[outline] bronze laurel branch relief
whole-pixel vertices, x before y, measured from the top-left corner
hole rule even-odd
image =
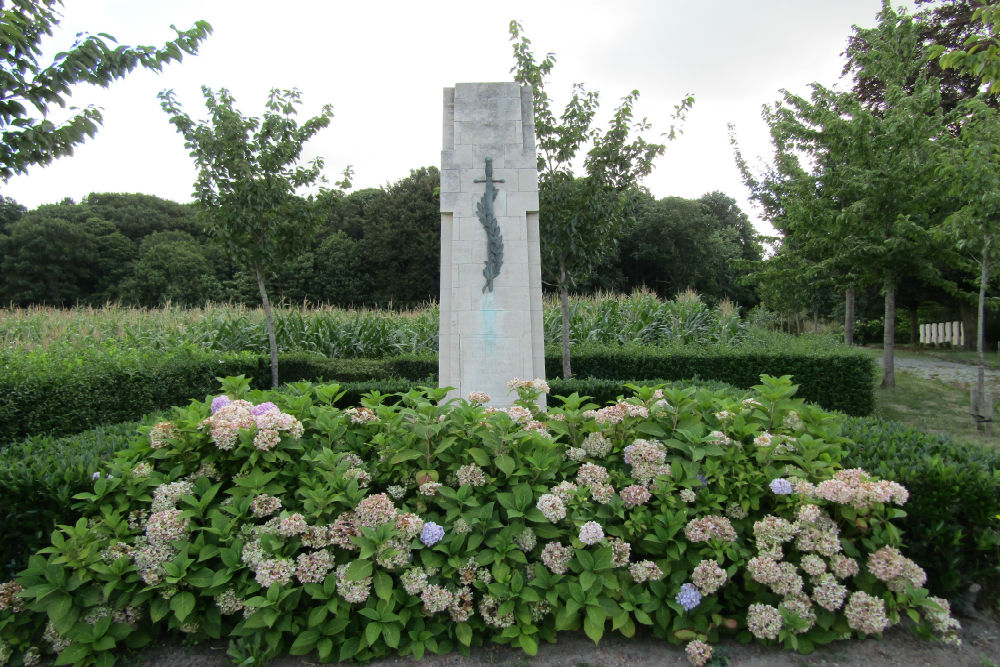
[[[499,275],[503,262],[504,251],[502,234],[494,212],[494,202],[497,196],[498,192],[493,184],[505,182],[501,179],[493,179],[492,158],[486,158],[485,163],[486,179],[475,179],[477,183],[481,182],[485,183],[485,190],[482,198],[477,204],[477,215],[487,235],[487,256],[483,273],[486,280],[482,292],[493,292],[493,281]]]

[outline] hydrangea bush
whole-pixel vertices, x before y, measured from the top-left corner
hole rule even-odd
[[[43,654],[57,653],[57,664],[112,665],[121,649],[138,649],[166,635],[200,639],[230,637],[229,655],[239,664],[262,664],[281,652],[316,655],[325,661],[457,651],[488,642],[516,645],[531,654],[563,630],[582,630],[596,642],[609,630],[630,637],[641,628],[684,647],[691,664],[704,665],[721,635],[776,644],[804,652],[837,639],[878,634],[908,615],[921,631],[958,641],[946,601],[928,596],[923,571],[900,552],[901,535],[891,522],[902,515],[907,489],[856,469],[840,469],[840,419],[796,398],[790,378],[763,377],[753,397],[742,401],[705,390],[632,387],[634,395],[602,408],[573,393],[542,412],[534,400],[549,388],[543,381],[514,381],[518,404],[501,411],[482,392],[445,403],[443,389],[413,390],[391,406],[377,393],[347,411],[333,407],[339,387],[298,383],[283,393],[251,391],[243,377],[224,380],[223,395],[179,409],[102,469],[90,492],[78,495],[85,518],[59,529],[16,580],[0,585],[0,664],[35,664]]]

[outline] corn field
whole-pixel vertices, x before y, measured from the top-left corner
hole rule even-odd
[[[201,308],[136,309],[110,304],[100,308],[57,309],[42,307],[0,309],[0,350],[28,353],[52,349],[66,351],[97,348],[120,349],[168,349],[190,345],[222,351],[267,350],[263,310],[219,303]],[[636,342],[641,344],[735,342],[745,337],[747,327],[734,306],[725,301],[717,307],[706,306],[695,292],[686,292],[667,302],[645,291],[626,295],[602,295],[570,299],[570,331],[572,344],[618,345]],[[438,338],[438,309],[434,304],[416,311],[358,310],[280,305],[274,309],[278,350],[316,352],[331,357],[378,357],[436,351]],[[560,342],[561,319],[557,300],[546,299],[544,313],[545,341],[552,346]]]

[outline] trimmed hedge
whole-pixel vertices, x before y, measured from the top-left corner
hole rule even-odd
[[[33,435],[62,435],[79,432],[100,425],[135,420],[148,413],[186,402],[193,396],[202,396],[218,387],[217,377],[241,374],[258,366],[258,358],[248,353],[221,355],[192,346],[179,348],[169,353],[149,351],[96,351],[91,354],[32,354],[21,356],[8,352],[0,357],[0,445]]]
[[[908,516],[898,521],[908,552],[928,573],[930,587],[940,595],[951,596],[964,592],[971,583],[980,583],[996,590],[1000,583],[1000,499],[1000,452],[986,447],[956,442],[946,437],[929,434],[900,423],[873,418],[860,419],[852,418],[845,421],[844,435],[855,441],[856,447],[847,446],[843,466],[862,468],[874,475],[894,480],[906,486],[910,492],[910,499],[904,507]]]
[[[270,386],[269,358],[247,352],[222,354],[190,345],[169,352],[99,350],[87,355],[38,354],[19,357],[7,352],[0,359],[0,445],[33,435],[65,435],[101,425],[131,420],[214,391],[217,377],[245,374],[257,388]],[[573,353],[573,367],[577,377],[649,383],[654,377],[671,382],[692,378],[722,382],[745,389],[755,385],[763,373],[775,376],[790,374],[800,387],[798,395],[825,408],[863,416],[874,410],[874,361],[865,354],[840,347],[798,341],[775,343],[756,341],[752,347],[728,348],[723,346],[656,348],[633,346],[617,348],[583,348]],[[282,382],[309,381],[363,382],[404,379],[430,385],[436,383],[437,365],[436,356],[406,355],[383,359],[330,359],[314,353],[290,353],[279,358]],[[557,350],[547,351],[546,364],[548,377],[558,377],[561,360]]]

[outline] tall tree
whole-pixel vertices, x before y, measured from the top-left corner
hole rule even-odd
[[[974,27],[966,31],[961,46],[953,42],[936,45],[931,56],[940,57],[940,66],[947,70],[956,70],[959,74],[972,78],[988,88],[989,92],[994,95],[1000,93],[1000,3],[982,3],[974,1],[974,9],[970,20],[966,23]],[[962,3],[967,6],[973,3]]]
[[[178,37],[160,47],[144,46],[116,46],[114,38],[107,35],[80,35],[72,47],[60,53],[50,62],[40,62],[44,38],[51,37],[60,19],[59,9],[63,0],[13,0],[7,8],[0,4],[0,59],[3,63],[0,83],[0,179],[6,180],[34,165],[44,165],[59,157],[71,154],[74,147],[95,134],[102,119],[101,111],[92,105],[76,111],[69,119],[57,125],[50,120],[53,107],[65,108],[73,87],[79,84],[97,84],[105,87],[139,67],[158,71],[170,61],[182,59],[184,53],[195,54],[200,44],[212,31],[208,22],[199,21],[188,31],[175,30]]]
[[[196,123],[184,112],[171,91],[160,93],[161,105],[183,137],[199,170],[195,186],[195,195],[208,224],[209,232],[233,258],[254,273],[265,312],[270,352],[272,387],[279,385],[277,350],[272,312],[264,277],[279,263],[294,256],[306,247],[320,221],[311,200],[297,195],[297,191],[317,182],[321,178],[322,160],[317,158],[305,165],[300,164],[303,145],[329,123],[333,113],[331,105],[325,105],[320,114],[299,126],[294,117],[302,99],[299,91],[271,89],[263,119],[247,117],[234,108],[235,101],[226,89],[216,93],[207,87],[202,87],[210,120]]]
[[[985,364],[984,349],[987,288],[1000,256],[1000,113],[981,100],[972,100],[960,107],[962,120],[960,136],[945,145],[938,173],[950,186],[950,193],[958,200],[959,208],[945,219],[940,229],[945,237],[951,240],[968,259],[978,275],[978,310],[976,344],[978,367],[974,414],[981,421],[987,413],[983,402],[985,398],[984,375]]]
[[[555,56],[551,53],[537,63],[519,22],[511,21],[509,28],[516,63],[511,70],[519,84],[531,86],[538,157],[542,267],[547,281],[556,285],[561,304],[563,377],[571,377],[569,345],[569,290],[589,273],[617,242],[619,228],[632,214],[632,204],[638,183],[652,171],[654,159],[664,153],[665,145],[647,141],[643,135],[650,128],[645,119],[635,122],[633,109],[640,92],[634,90],[625,96],[615,111],[607,129],[603,131],[592,126],[599,105],[599,94],[577,84],[561,115],[557,119],[545,88],[545,81],[555,63]],[[674,121],[680,121],[694,102],[688,95],[675,108]],[[580,152],[589,146],[583,161],[584,176],[576,176],[573,171]],[[675,128],[671,127],[668,138],[674,138]]]

